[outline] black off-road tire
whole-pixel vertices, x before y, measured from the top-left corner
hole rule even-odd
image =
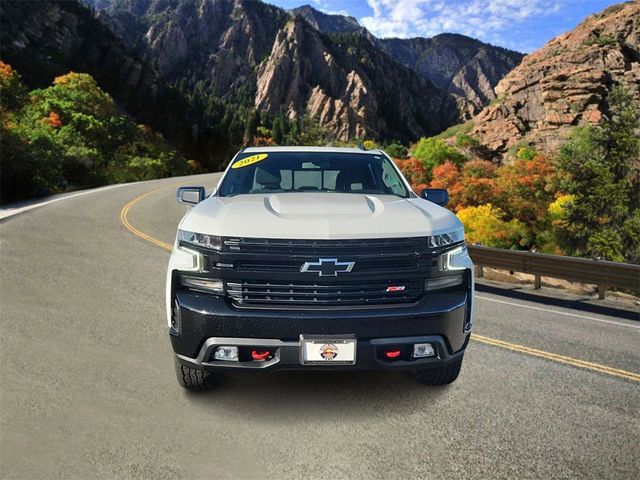
[[[220,382],[221,374],[220,374],[199,369],[195,369],[182,365],[175,357],[175,369],[178,382],[184,389],[195,391],[203,391],[210,390]]]
[[[426,385],[444,385],[449,384],[455,381],[459,375],[462,363],[462,358],[461,358],[453,362],[443,366],[429,368],[413,371],[412,374],[416,382]]]

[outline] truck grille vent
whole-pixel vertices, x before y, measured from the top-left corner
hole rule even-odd
[[[378,254],[390,253],[394,254],[403,253],[412,253],[423,251],[426,247],[426,237],[393,238],[383,239],[327,240],[270,239],[248,238],[232,238],[228,237],[224,239],[224,250],[232,252],[280,254],[312,256],[331,255],[338,252],[342,255],[355,254]]]
[[[372,275],[378,274],[387,276],[393,273],[414,273],[418,267],[429,268],[437,267],[437,258],[418,261],[418,258],[386,258],[382,256],[377,258],[366,258],[358,257],[352,272],[354,273],[366,273]],[[253,259],[240,259],[234,262],[234,267],[239,271],[264,272],[280,272],[299,273],[302,265],[305,261],[316,259],[306,258],[299,259],[290,257],[287,259],[277,259],[272,256],[268,256],[259,260]],[[339,258],[343,258],[351,260],[353,257],[340,255]]]
[[[403,280],[396,283],[392,282],[385,282],[350,284],[342,284],[292,283],[285,284],[246,282],[227,282],[227,294],[236,303],[240,305],[276,305],[339,306],[377,304],[409,303],[416,300],[423,291],[423,280]],[[392,291],[388,291],[389,287],[394,287]]]

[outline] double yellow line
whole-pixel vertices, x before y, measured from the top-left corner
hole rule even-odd
[[[511,343],[476,334],[472,334],[472,339],[480,343],[498,347],[521,353],[522,353],[569,365],[634,381],[640,382],[640,374],[610,367],[603,365],[573,358],[520,345]]]
[[[165,189],[176,186],[177,184],[164,186],[146,193],[135,198],[125,205],[120,212],[120,219],[122,224],[131,232],[135,235],[157,246],[166,250],[171,251],[173,246],[155,238],[138,229],[131,224],[128,219],[128,213],[133,206],[141,200]]]
[[[546,359],[555,362],[568,365],[637,382],[640,382],[640,374],[574,358],[540,350],[492,338],[476,334],[472,334],[472,340],[483,344],[506,349],[511,351]],[[131,208],[141,200],[167,188],[174,187],[179,184],[172,184],[164,186],[141,195],[132,200],[123,207],[120,213],[120,219],[122,224],[133,234],[157,246],[166,250],[171,251],[173,246],[151,236],[132,225],[128,219],[128,214]]]

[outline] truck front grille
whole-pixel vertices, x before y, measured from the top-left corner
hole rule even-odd
[[[426,237],[391,238],[373,239],[320,240],[281,239],[238,238],[225,237],[222,245],[225,251],[255,254],[317,256],[335,255],[337,252],[343,255],[392,254],[414,254],[426,248]]]
[[[423,281],[414,279],[395,282],[348,283],[332,284],[306,283],[269,283],[247,282],[226,282],[227,295],[238,305],[281,305],[336,306],[405,303],[415,301],[423,291]]]

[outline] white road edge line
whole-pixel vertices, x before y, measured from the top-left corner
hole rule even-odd
[[[76,197],[98,192],[133,184],[138,182],[128,183],[116,184],[83,191],[67,195],[63,195],[49,200],[43,200],[20,207],[12,207],[0,209],[0,220],[2,220],[30,210],[60,201]]]
[[[619,322],[576,314],[550,309],[543,308],[505,301],[482,296],[475,295],[475,298],[508,305],[540,311],[552,313],[589,320],[626,327],[637,329],[640,329],[640,325],[636,325]]]

